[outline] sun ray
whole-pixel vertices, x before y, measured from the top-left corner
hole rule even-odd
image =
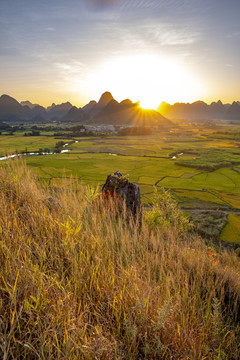
[[[203,88],[197,77],[190,73],[183,64],[178,63],[167,57],[154,54],[141,54],[121,57],[115,57],[106,61],[92,73],[90,78],[86,79],[86,83],[91,87],[94,85],[100,93],[108,90],[112,92],[115,98],[119,101],[128,98],[134,101],[140,101],[141,107],[145,108],[156,109],[162,101],[173,103],[179,101],[193,101],[197,98],[201,98],[204,93]]]

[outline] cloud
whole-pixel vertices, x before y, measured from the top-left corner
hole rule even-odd
[[[64,87],[68,87],[68,90],[72,88],[80,88],[80,84],[84,84],[85,75],[89,72],[88,66],[85,64],[79,61],[73,59],[69,59],[69,61],[63,62],[57,62],[52,65],[54,65],[52,71],[56,74],[55,79],[55,83]]]
[[[51,31],[49,32],[55,31],[57,30],[53,27],[49,26],[50,27],[44,27],[46,28],[43,30],[47,31]]]
[[[94,9],[100,9],[108,7],[117,6],[121,5],[123,2],[123,0],[86,0],[88,6],[89,6]]]
[[[193,31],[187,28],[181,27],[171,24],[165,24],[153,24],[133,25],[121,30],[122,42],[125,47],[143,49],[150,46],[155,48],[164,47],[182,47],[186,45],[190,45],[198,42],[201,36],[200,32]]]
[[[157,26],[147,26],[146,29],[147,36],[151,39],[158,42],[158,44],[163,45],[161,46],[167,45],[171,46],[178,45],[187,45],[195,43],[198,39],[200,35],[198,32],[188,31],[188,29],[180,28],[175,28],[174,26],[166,24],[167,25]]]
[[[236,31],[236,32],[231,33],[227,35],[226,34],[226,38],[230,38],[228,39],[239,37],[240,35],[240,31]]]
[[[79,61],[74,60],[70,60],[70,61],[66,63],[61,62],[57,62],[54,64],[62,73],[63,74],[68,75],[72,74],[73,75],[81,74],[86,68],[86,64],[83,63]]]
[[[198,4],[197,0],[134,0],[128,1],[130,0],[124,0],[123,3],[123,9],[128,11],[131,10],[135,10],[133,11],[145,9],[146,10],[148,9],[156,11],[157,9],[162,10],[166,10],[167,13],[176,12],[177,9],[178,13],[178,16],[181,9],[186,11],[186,10],[189,6],[193,5],[194,8],[196,8]]]
[[[170,5],[171,5],[172,1],[175,1],[173,0],[151,0],[139,0],[127,1],[125,0],[123,5],[124,9],[130,10],[131,9],[135,10],[137,9],[152,8],[152,9],[156,8],[160,8],[167,4]]]

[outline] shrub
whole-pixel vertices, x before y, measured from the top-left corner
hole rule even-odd
[[[180,210],[176,201],[173,197],[170,192],[162,188],[159,190],[155,187],[151,210],[146,213],[144,219],[151,229],[156,229],[160,227],[165,229],[174,228],[178,230],[176,231],[180,234],[186,231],[190,231],[193,226],[188,219],[181,210]]]

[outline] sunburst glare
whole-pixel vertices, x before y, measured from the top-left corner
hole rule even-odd
[[[125,98],[128,97],[134,101],[140,101],[140,107],[156,109],[163,100],[172,103],[179,101],[190,101],[201,97],[203,93],[203,88],[199,80],[192,74],[181,64],[166,57],[153,54],[136,55],[119,57],[115,57],[105,62],[97,69],[93,72],[86,82],[90,87],[94,83],[100,93],[106,89],[111,90],[116,99],[120,101]]]

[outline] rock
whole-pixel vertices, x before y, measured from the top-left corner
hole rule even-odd
[[[135,223],[137,222],[141,225],[142,221],[141,198],[140,193],[140,189],[135,183],[129,182],[118,170],[113,174],[108,175],[107,179],[105,183],[102,188],[102,192],[103,196],[111,198],[116,196],[122,204],[124,201],[126,208],[127,212],[131,214],[131,216]]]

